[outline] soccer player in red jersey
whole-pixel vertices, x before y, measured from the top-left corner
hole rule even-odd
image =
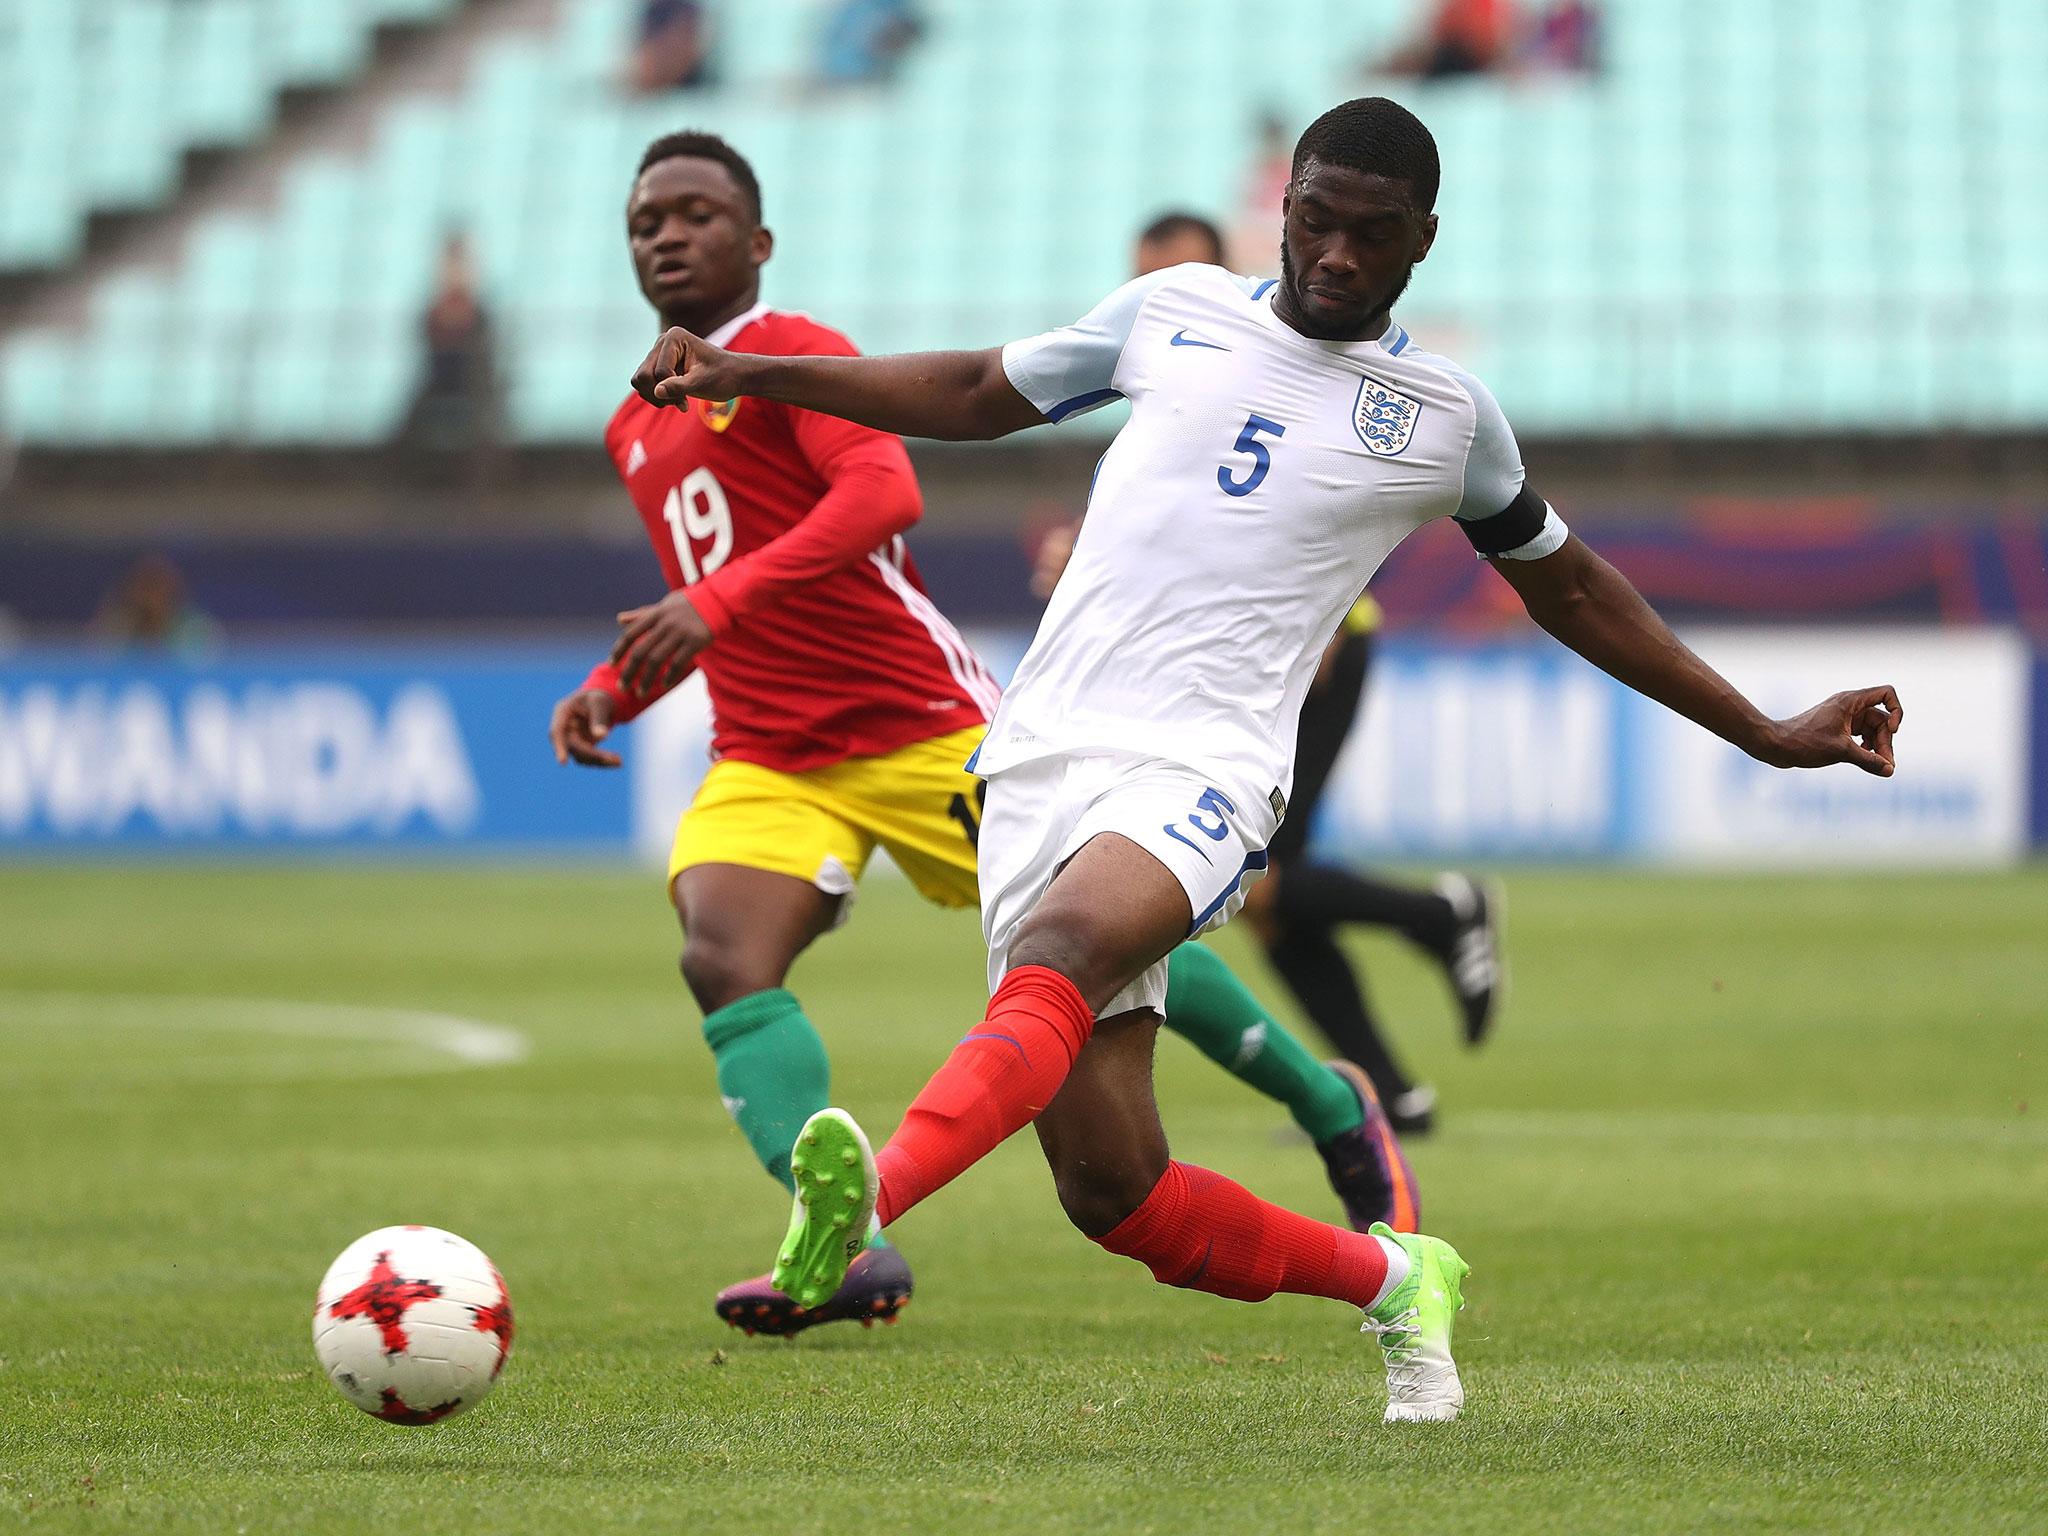
[[[703,1014],[724,1101],[766,1169],[787,1187],[796,1131],[829,1102],[827,1053],[784,978],[798,953],[840,921],[873,848],[884,846],[925,897],[944,907],[975,904],[981,782],[965,770],[998,699],[994,680],[926,594],[901,537],[922,512],[918,487],[900,438],[836,418],[759,400],[696,401],[685,411],[657,408],[633,394],[612,417],[605,444],[642,518],[672,592],[662,601],[622,615],[619,645],[554,711],[550,735],[560,761],[618,767],[604,739],[695,668],[704,671],[713,709],[715,762],[679,826],[669,866],[670,893],[686,936],[681,971]],[[628,205],[628,233],[643,293],[664,320],[756,354],[853,356],[840,332],[759,302],[759,270],[773,252],[753,171],[735,150],[710,134],[674,134],[648,149]],[[1367,1082],[1315,1061],[1201,945],[1188,944],[1174,959],[1168,1021],[1207,1055],[1286,1106],[1315,1143],[1355,1226],[1383,1218],[1406,1230],[1417,1220],[1413,1180]],[[720,1293],[718,1314],[748,1330],[787,1333],[837,1318],[892,1318],[912,1290],[908,1265],[877,1233],[824,1304],[801,1309],[759,1277]]]

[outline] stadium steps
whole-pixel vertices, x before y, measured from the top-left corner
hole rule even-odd
[[[584,444],[598,430],[649,330],[619,249],[619,201],[633,157],[652,135],[691,123],[718,128],[760,168],[780,246],[765,283],[770,302],[817,311],[871,349],[987,344],[1073,316],[1121,278],[1132,225],[1169,202],[1227,213],[1240,198],[1262,111],[1294,125],[1345,93],[1382,87],[1419,107],[1444,145],[1444,238],[1402,314],[1419,339],[1472,365],[1527,435],[1937,433],[1962,425],[2019,433],[2048,420],[2048,221],[2028,191],[2048,135],[2048,14],[2037,0],[1985,0],[1966,15],[1943,0],[1820,0],[1793,14],[1762,0],[1640,0],[1608,8],[1610,68],[1598,78],[1372,82],[1358,69],[1405,32],[1421,1],[1305,0],[1247,17],[1224,0],[925,0],[931,28],[890,90],[800,91],[819,0],[726,0],[715,89],[639,100],[611,89],[632,25],[635,0],[494,0],[520,16],[454,51],[440,88],[352,98],[352,125],[278,158],[261,197],[210,199],[206,226],[137,282],[110,273],[67,335],[38,330],[0,357],[0,404],[31,443],[377,444],[403,419],[436,241],[451,227],[471,234],[504,359],[512,434],[526,444]],[[124,415],[113,439],[72,385],[105,354],[119,316],[131,316],[178,401]],[[1103,432],[1109,412],[1067,434]]]
[[[101,86],[123,102],[147,101],[146,115],[183,117],[189,141],[157,162],[126,114],[107,119],[123,131],[89,135],[70,157],[66,174],[90,183],[103,194],[85,215],[80,250],[47,268],[0,263],[0,337],[31,326],[75,327],[85,321],[91,291],[125,269],[170,264],[191,228],[218,207],[264,206],[275,199],[280,169],[308,150],[337,139],[363,141],[376,112],[394,90],[452,85],[476,36],[495,31],[509,16],[534,26],[537,11],[550,23],[559,0],[353,0],[370,25],[348,22],[349,4],[289,4],[281,30],[263,39],[276,89],[251,76],[196,107],[166,100],[177,88],[143,60],[109,67]],[[208,35],[210,63],[186,68],[177,81],[212,80],[247,60],[249,15],[238,26],[215,24]],[[17,192],[15,211],[48,221],[50,209],[30,206]],[[53,252],[63,237],[50,231]],[[10,189],[0,183],[0,205]]]

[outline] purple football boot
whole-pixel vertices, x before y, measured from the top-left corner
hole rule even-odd
[[[1365,1231],[1375,1222],[1384,1222],[1398,1232],[1415,1233],[1421,1204],[1415,1179],[1384,1109],[1364,1072],[1349,1061],[1339,1059],[1327,1063],[1357,1094],[1364,1115],[1360,1126],[1316,1145],[1325,1162],[1331,1186],[1338,1195],[1354,1230]]]
[[[844,1320],[858,1320],[865,1328],[877,1321],[892,1325],[913,1294],[912,1274],[906,1261],[894,1246],[875,1246],[865,1249],[853,1259],[838,1290],[820,1306],[807,1309],[773,1287],[767,1274],[728,1287],[717,1295],[714,1305],[719,1318],[750,1335],[763,1334],[788,1338],[817,1325]]]

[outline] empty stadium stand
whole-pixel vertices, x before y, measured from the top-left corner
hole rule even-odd
[[[340,84],[364,67],[376,28],[388,22],[425,20],[452,10],[461,0],[73,0],[10,0],[0,8],[0,144],[8,148],[0,173],[0,271],[56,267],[78,256],[90,214],[158,205],[174,196],[185,151],[251,143],[268,128],[280,93],[292,87]]]
[[[553,29],[503,35],[483,47],[458,94],[405,98],[384,113],[365,152],[304,158],[273,209],[211,216],[172,265],[117,272],[96,286],[84,325],[15,334],[0,353],[0,431],[42,444],[377,443],[402,419],[418,367],[418,321],[442,237],[459,228],[475,241],[498,326],[513,432],[530,443],[589,439],[651,336],[623,251],[622,202],[641,145],[681,125],[722,131],[755,160],[779,243],[766,296],[833,321],[871,350],[993,343],[1073,317],[1121,278],[1133,228],[1169,203],[1231,215],[1241,198],[1262,113],[1296,126],[1343,95],[1385,89],[1423,114],[1443,147],[1442,238],[1401,311],[1410,332],[1485,376],[1526,434],[2011,429],[2048,424],[2048,205],[2033,191],[2048,145],[2048,10],[2036,0],[1814,0],[1790,9],[1761,0],[1631,0],[1606,7],[1605,69],[1597,75],[1384,82],[1360,72],[1414,23],[1417,4],[1314,0],[1261,8],[1205,0],[927,0],[931,29],[891,90],[825,93],[805,86],[820,8],[803,0],[733,0],[719,8],[717,88],[644,101],[615,88],[636,12],[633,0],[561,0]],[[12,0],[0,19],[0,140],[25,146],[0,166],[4,262],[65,261],[89,209],[166,196],[182,148],[260,134],[279,88],[348,74],[377,21],[457,0],[137,0],[121,5]],[[97,360],[120,354],[136,383],[115,395],[94,386]]]

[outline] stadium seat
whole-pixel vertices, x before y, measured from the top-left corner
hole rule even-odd
[[[457,90],[390,103],[363,153],[294,166],[273,210],[218,216],[197,233],[168,282],[123,289],[77,338],[25,337],[6,353],[9,421],[31,439],[84,429],[24,395],[85,366],[115,309],[156,337],[167,376],[196,381],[177,407],[145,405],[130,429],[186,442],[215,424],[265,440],[371,441],[401,421],[418,367],[418,324],[443,238],[459,230],[472,240],[507,362],[511,429],[529,441],[584,440],[603,421],[652,328],[624,260],[621,211],[633,161],[648,138],[689,125],[722,131],[755,161],[780,246],[764,282],[770,302],[814,311],[872,350],[988,343],[1075,317],[1121,277],[1135,227],[1167,204],[1235,220],[1264,113],[1295,127],[1342,94],[1383,89],[1421,111],[1444,150],[1443,236],[1402,311],[1410,330],[1489,376],[1511,416],[1535,432],[1926,426],[1976,411],[2002,424],[2048,420],[2039,306],[2048,298],[2048,207],[2030,193],[2048,128],[2048,12],[2032,2],[1821,0],[1790,10],[1759,0],[1704,7],[1654,0],[1607,7],[1604,75],[1374,82],[1360,72],[1413,31],[1424,1],[1309,0],[1260,13],[1253,39],[1243,7],[1215,0],[926,0],[927,29],[890,88],[808,91],[821,12],[805,0],[728,0],[716,9],[716,85],[642,100],[616,92],[637,12],[631,0],[562,0],[551,22],[489,40]],[[66,0],[16,0],[0,28],[1,117],[31,151],[0,170],[0,263],[59,262],[74,252],[85,209],[162,197],[182,146],[259,131],[284,83],[342,79],[364,60],[374,25],[434,17],[457,0],[369,0],[311,8],[274,0],[139,0],[90,60]],[[126,148],[75,107],[89,71],[131,101],[141,143]],[[1941,316],[1938,330],[1877,340],[1901,309]],[[146,61],[174,61],[160,89]]]
[[[175,194],[181,157],[189,149],[249,144],[269,128],[280,91],[296,86],[340,84],[367,65],[374,29],[387,22],[425,20],[452,12],[459,0],[88,0],[9,0],[0,9],[0,143],[9,147],[0,169],[0,270],[53,268],[76,256],[91,213],[158,206]]]

